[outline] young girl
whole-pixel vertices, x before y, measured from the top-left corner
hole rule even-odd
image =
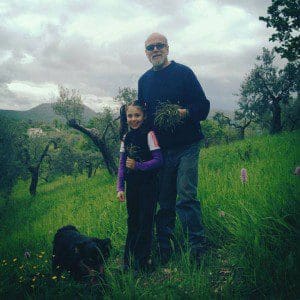
[[[126,194],[128,218],[127,223],[127,234],[124,257],[124,270],[128,269],[132,262],[136,270],[147,270],[151,268],[150,259],[154,218],[157,200],[157,172],[163,161],[160,149],[153,131],[149,131],[144,121],[145,117],[144,108],[136,101],[123,108],[123,113],[127,115],[125,119],[121,108],[121,130],[128,125],[130,129],[124,136],[121,142],[117,187],[117,196],[120,202],[125,201],[124,182],[126,182]]]

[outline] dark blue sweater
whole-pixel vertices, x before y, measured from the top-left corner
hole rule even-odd
[[[203,136],[200,125],[200,120],[205,120],[208,114],[210,106],[210,102],[208,101],[200,84],[192,70],[186,66],[172,61],[169,65],[161,70],[155,71],[152,68],[142,75],[138,83],[138,100],[145,104],[147,112],[148,121],[150,125],[156,133],[160,144],[162,148],[173,148],[178,146],[187,145],[200,140]],[[176,127],[175,131],[166,133],[162,132],[155,128],[153,123],[155,113],[159,104],[168,101],[178,105],[189,110],[189,117],[185,119],[184,123]]]

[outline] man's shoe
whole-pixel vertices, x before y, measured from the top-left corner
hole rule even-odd
[[[200,266],[204,255],[208,252],[209,248],[207,245],[203,245],[205,246],[197,247],[196,249],[192,249],[190,255],[191,260],[195,262],[197,266]]]
[[[130,266],[127,264],[123,264],[122,267],[122,272],[125,273],[129,271],[130,270]]]
[[[148,260],[146,263],[140,266],[140,272],[141,270],[144,274],[145,273],[149,274],[154,272],[155,270],[155,266],[152,261],[153,260]]]

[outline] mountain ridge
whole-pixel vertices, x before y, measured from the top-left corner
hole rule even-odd
[[[0,108],[0,115],[4,116],[8,118],[13,118],[19,120],[46,121],[44,122],[51,123],[55,119],[63,120],[63,117],[57,115],[53,110],[51,103],[42,103],[30,109],[25,111],[9,110],[1,110]],[[84,106],[84,110],[83,115],[85,120],[89,120],[97,115],[97,113],[89,107],[85,105],[82,106]]]
[[[22,120],[43,121],[50,124],[53,120],[57,119],[63,121],[64,121],[63,117],[56,115],[52,108],[51,103],[42,103],[28,110],[23,111],[13,110],[6,110],[0,109],[0,116],[4,116],[8,118],[12,118],[18,120]],[[88,121],[97,115],[95,111],[86,105],[82,105],[84,106],[84,121]],[[233,111],[223,110],[225,109],[218,109],[214,108],[210,110],[208,118],[212,118],[213,115],[217,112],[222,112],[231,118],[233,117]]]

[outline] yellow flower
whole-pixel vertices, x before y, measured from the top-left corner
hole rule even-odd
[[[43,251],[40,253],[43,255],[46,253]]]
[[[42,255],[38,255],[38,258],[42,258],[43,256]]]
[[[53,276],[52,279],[55,280],[57,279],[57,276]]]
[[[45,263],[48,263],[48,260],[45,260]]]
[[[37,267],[38,266],[33,266],[33,269],[36,269]]]
[[[19,269],[23,269],[24,266],[22,264],[19,268]]]
[[[34,282],[36,279],[34,276],[32,280]]]
[[[17,258],[15,258],[14,257],[13,262],[16,262],[17,260]]]
[[[64,279],[65,279],[65,276],[61,275],[61,278]]]
[[[1,261],[4,263],[7,261],[5,260]]]
[[[20,280],[23,279],[23,276],[20,276],[19,278]]]

